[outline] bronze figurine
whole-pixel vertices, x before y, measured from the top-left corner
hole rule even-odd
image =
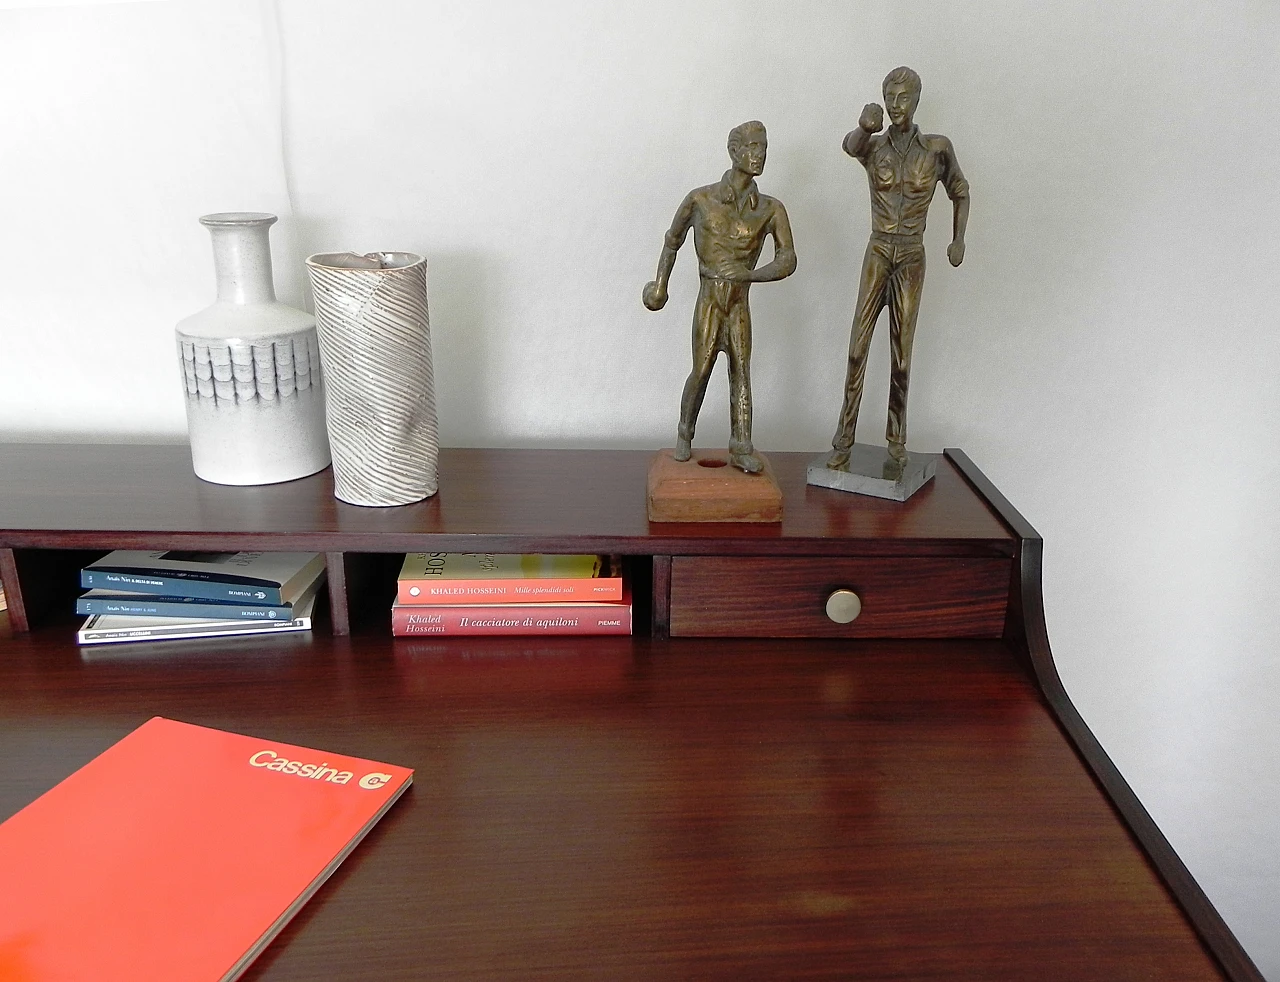
[[[719,182],[691,191],[682,202],[665,237],[655,279],[644,286],[643,304],[653,312],[662,309],[668,298],[668,284],[678,250],[692,227],[701,281],[693,318],[693,367],[683,389],[679,427],[674,456],[677,461],[690,460],[695,424],[716,359],[722,350],[728,355],[731,417],[730,463],[748,473],[759,473],[764,467],[750,440],[752,415],[749,367],[751,348],[749,290],[752,283],[782,280],[797,268],[788,216],[780,201],[759,193],[755,179],[764,169],[767,150],[766,128],[756,120],[734,127],[727,140],[732,165]],[[774,257],[767,265],[756,268],[765,240],[773,237]]]
[[[845,136],[842,149],[865,166],[870,187],[872,230],[864,258],[850,343],[844,401],[827,468],[847,469],[862,395],[867,355],[880,309],[889,307],[891,378],[886,434],[889,455],[900,464],[906,462],[906,414],[911,354],[925,272],[924,233],[928,209],[937,184],[941,182],[953,204],[953,237],[947,253],[951,265],[960,266],[965,254],[964,236],[969,212],[969,186],[959,167],[952,144],[945,136],[922,134],[913,120],[922,88],[918,74],[904,66],[890,72],[883,82],[883,94],[891,125],[882,135],[883,111],[879,104],[865,105],[857,127]]]

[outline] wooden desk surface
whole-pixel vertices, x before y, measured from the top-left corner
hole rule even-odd
[[[310,636],[163,648],[155,643],[77,650],[65,626],[0,640],[0,820],[11,814],[153,714],[414,767],[415,785],[252,968],[247,979],[755,979],[1202,980],[1222,977],[1018,665],[1000,642],[650,641],[643,639],[455,639],[451,642]]]
[[[153,714],[415,767],[419,781],[261,960],[252,979],[542,978],[1207,979],[1260,982],[1261,976],[1071,704],[1053,662],[1042,612],[1039,535],[961,451],[947,451],[935,480],[903,506],[804,485],[805,455],[773,455],[787,509],[779,528],[649,525],[643,507],[645,452],[446,450],[438,497],[399,509],[361,509],[334,501],[328,472],[281,486],[227,489],[195,480],[184,447],[0,447],[0,578],[15,587],[13,623],[36,631],[0,637],[0,820],[33,799]],[[666,625],[676,557],[922,557],[1005,559],[1011,576],[1003,639],[986,641],[544,639],[389,639],[376,574],[382,559],[411,551],[616,552],[651,558],[653,623]],[[354,637],[333,637],[322,621],[313,636],[77,649],[58,594],[75,586],[76,551],[116,548],[311,549],[328,552],[337,624],[351,608]],[[34,594],[48,616],[27,617]]]
[[[786,499],[783,522],[754,525],[648,523],[645,503],[646,475],[653,453],[637,451],[443,449],[441,453],[439,493],[426,501],[395,508],[364,508],[335,500],[331,471],[283,484],[245,488],[214,485],[195,478],[186,446],[97,446],[0,444],[0,546],[118,549],[196,547],[332,551],[470,551],[481,535],[489,552],[562,552],[569,540],[577,551],[606,553],[843,555],[855,548],[859,554],[1012,554],[1015,541],[997,516],[973,493],[950,460],[940,459],[937,477],[905,504],[858,496],[805,485],[805,467],[812,455],[783,453],[769,455]]]

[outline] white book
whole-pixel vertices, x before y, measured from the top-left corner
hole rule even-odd
[[[168,617],[139,617],[115,615],[95,615],[88,618],[76,634],[80,645],[219,637],[243,635],[261,635],[309,631],[312,626],[312,615],[318,583],[294,605],[294,619],[286,621],[232,620]]]

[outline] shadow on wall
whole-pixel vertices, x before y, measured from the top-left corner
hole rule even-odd
[[[433,253],[428,254],[428,300],[431,325],[433,366],[441,446],[480,446],[492,430],[501,395],[493,391],[493,366],[501,361],[494,349],[492,322],[488,312],[494,303],[498,280],[494,258],[482,253]],[[108,432],[87,427],[71,430],[37,427],[26,429],[0,429],[0,441],[9,443],[186,444],[185,425],[181,433]],[[343,250],[324,230],[328,226],[321,220],[295,216],[293,222],[297,254],[302,257],[319,252]],[[405,251],[425,252],[414,243],[403,244]],[[307,310],[315,310],[308,287],[305,304]],[[175,395],[181,390],[176,368],[173,383]],[[278,264],[287,263],[282,251],[275,251]]]
[[[489,312],[494,303],[498,282],[495,259],[482,253],[435,253],[428,257],[428,286],[438,418],[441,446],[477,446],[483,444],[483,434],[493,432],[500,393],[494,392],[493,368],[500,360],[494,350],[493,324]]]

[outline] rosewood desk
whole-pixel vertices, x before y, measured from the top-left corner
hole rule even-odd
[[[0,622],[0,813],[3,820],[149,717],[159,715],[414,767],[416,783],[244,977],[252,979],[704,979],[1261,980],[1258,972],[1074,710],[1054,670],[1040,604],[1041,539],[960,451],[947,451],[933,483],[902,505],[804,485],[805,455],[771,454],[786,501],[781,527],[657,526],[645,522],[645,453],[605,451],[444,451],[437,497],[398,509],[361,509],[334,501],[328,473],[270,488],[225,488],[194,479],[185,447],[45,447],[0,446],[0,573],[13,608]],[[76,648],[70,602],[82,562],[111,548],[308,549],[329,554],[330,612],[311,635]],[[390,638],[388,616],[398,555],[406,551],[599,552],[626,556],[642,628],[634,638]],[[859,593],[864,613],[847,626],[826,619],[823,601],[839,587]]]

